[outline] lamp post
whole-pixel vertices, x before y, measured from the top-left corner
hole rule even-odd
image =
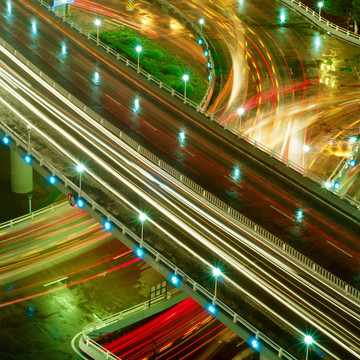
[[[97,28],[97,45],[99,45],[99,29],[101,24],[101,20],[99,19],[95,19],[95,24]]]
[[[29,212],[31,215],[32,211],[32,199],[33,195],[32,194],[28,194],[27,197],[29,201]]]
[[[187,81],[189,80],[189,76],[186,74],[184,74],[182,78],[185,83],[184,92],[184,103],[186,103],[186,91]]]
[[[201,35],[203,32],[203,26],[204,22],[205,22],[203,18],[200,18],[199,20]]]
[[[137,46],[136,47],[136,51],[138,55],[137,60],[137,71],[139,74],[140,70],[139,64],[140,52],[142,51],[142,47],[139,45]]]
[[[81,195],[81,177],[82,173],[85,169],[85,168],[82,164],[78,164],[76,167],[77,172],[78,170],[79,176],[79,191],[78,196],[80,199]]]
[[[212,304],[215,305],[217,293],[217,286],[218,278],[221,274],[221,270],[218,268],[214,268],[213,270],[213,274],[215,277],[215,283],[214,296]]]
[[[237,114],[239,115],[240,127],[240,132],[241,130],[242,125],[241,118],[243,114],[244,116],[245,110],[243,107],[239,107],[237,110]]]
[[[319,1],[318,3],[319,13],[319,19],[321,16],[321,10],[324,4],[324,2],[323,1]]]
[[[304,156],[304,174],[306,171],[306,154],[310,151],[310,147],[309,145],[305,145],[303,146]]]
[[[304,340],[306,344],[306,360],[308,360],[308,357],[309,347],[313,342],[313,338],[311,336],[307,335],[304,338]]]
[[[139,215],[139,219],[141,223],[141,236],[140,249],[142,246],[144,235],[144,223],[147,219],[148,218],[146,214],[141,212]]]

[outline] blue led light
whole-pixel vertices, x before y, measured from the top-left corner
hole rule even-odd
[[[353,167],[357,164],[355,160],[351,160],[349,164],[352,168]]]
[[[179,278],[177,276],[173,275],[170,277],[170,281],[174,286],[178,286],[180,282]]]
[[[110,222],[109,221],[105,221],[104,224],[104,228],[108,231],[110,231],[112,226]]]
[[[296,213],[296,216],[298,220],[302,219],[303,217],[303,211],[302,210],[298,210]]]
[[[208,50],[205,50],[204,53],[204,54],[206,58],[209,54]]]
[[[339,189],[340,187],[340,183],[338,182],[337,181],[334,185],[335,190],[336,189]]]
[[[57,180],[56,179],[54,176],[50,176],[49,179],[50,184],[55,185]]]
[[[237,167],[235,167],[233,173],[233,179],[235,180],[239,179],[240,175],[240,169]]]
[[[260,344],[259,345],[259,341],[256,339],[252,339],[250,343],[251,347],[255,349],[258,349]]]
[[[198,44],[200,45],[204,42],[203,41],[200,37],[198,40]]]
[[[135,251],[135,253],[138,257],[143,258],[144,254],[144,253],[143,249],[139,248],[136,248]]]
[[[211,305],[208,305],[207,309],[211,314],[215,316],[217,312],[217,311],[216,307],[210,304]]]
[[[25,154],[24,159],[27,164],[30,164],[32,160],[31,156],[30,155],[26,155]]]
[[[10,142],[10,138],[4,135],[2,138],[2,142],[6,145],[8,145]]]
[[[85,204],[84,200],[80,198],[78,199],[77,199],[76,203],[79,208],[83,208]]]
[[[212,67],[211,66],[211,62],[208,62],[207,65],[208,68]]]

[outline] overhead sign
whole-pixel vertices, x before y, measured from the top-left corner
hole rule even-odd
[[[68,199],[70,206],[74,207],[76,203],[75,196],[71,193],[68,194]]]
[[[51,7],[55,7],[63,5],[69,4],[75,1],[73,0],[54,0],[53,2],[53,6]]]

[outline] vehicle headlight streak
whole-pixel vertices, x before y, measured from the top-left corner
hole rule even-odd
[[[55,129],[64,136],[106,170],[131,189],[174,222],[177,224],[181,223],[182,228],[195,238],[201,240],[203,244],[221,256],[224,260],[257,284],[283,304],[312,324],[339,344],[349,350],[345,344],[343,344],[324,329],[302,313],[292,305],[289,304],[289,300],[284,300],[280,297],[281,293],[274,288],[265,283],[260,277],[252,273],[247,269],[221,250],[213,245],[184,222],[177,218],[169,211],[160,205],[147,195],[136,187],[126,179],[121,176],[111,167],[106,164],[99,158],[93,154],[79,142],[68,134],[56,124],[47,118],[37,109],[23,98],[23,103],[44,121]],[[210,221],[219,226],[225,231],[233,237],[254,247],[249,241],[217,221],[182,197],[174,191],[151,177],[152,181],[156,181],[158,185],[175,197],[184,202],[195,211],[199,212]],[[86,137],[91,137],[98,142],[100,141],[97,137],[81,128],[78,124],[68,119],[58,110],[46,102],[38,95],[31,94],[27,91],[28,94],[44,105],[55,115],[61,118],[62,121],[67,121],[68,126],[76,127],[82,131],[81,136]],[[51,139],[33,124],[23,117],[4,100],[0,98],[2,102],[19,116],[26,123],[31,126],[36,131],[75,163],[78,161],[73,156]],[[250,262],[251,261],[231,247],[221,239],[193,219],[186,213],[174,204],[171,204],[178,212],[192,220],[205,231],[229,248],[234,253]],[[88,171],[91,176],[125,203],[137,212],[141,211],[138,209],[93,173]],[[153,221],[149,219],[150,222],[194,256],[211,268],[212,265],[181,243]],[[102,147],[116,155],[129,165],[135,168],[143,174],[148,174],[148,173],[123,157],[117,152],[106,144],[101,143]],[[2,81],[1,82],[2,87],[12,93],[16,97],[21,96]],[[225,277],[228,282],[232,284],[241,291],[247,292],[229,278]],[[120,146],[124,147],[124,143],[120,145],[119,140],[110,133],[108,133]],[[152,190],[169,203],[171,201],[153,189]],[[270,256],[261,249],[257,248],[257,251],[268,257]],[[108,156],[110,155],[98,146],[98,149]],[[253,264],[259,271],[266,272],[255,264]],[[278,263],[278,260],[271,256],[273,263]],[[103,128],[96,123],[96,127],[105,132]],[[130,172],[124,165],[117,163],[117,165],[122,167]],[[15,79],[11,84],[16,86],[16,82],[22,84]],[[267,305],[260,303],[258,299],[253,299],[264,307]],[[149,185],[138,177],[138,180],[149,186]],[[290,324],[288,324],[298,332],[300,331]],[[271,279],[281,284],[276,279]],[[286,319],[281,320],[287,323]],[[92,121],[92,126],[96,122]],[[358,355],[354,351],[353,355]],[[51,91],[55,91],[50,87]],[[135,155],[139,158],[138,154]]]

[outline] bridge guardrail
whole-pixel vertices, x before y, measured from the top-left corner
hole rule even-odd
[[[204,198],[219,210],[226,216],[230,216],[248,229],[261,236],[263,240],[266,240],[268,245],[272,245],[276,250],[290,257],[305,269],[311,273],[318,276],[329,284],[334,286],[357,300],[360,300],[360,291],[351,286],[341,279],[332,274],[322,267],[268,231],[258,225],[236,210],[230,207],[223,201],[201,187],[193,181],[185,176],[143,147],[126,134],[110,123],[80,101],[46,75],[2,39],[0,37],[0,45],[3,46],[25,64],[46,82],[88,115],[122,140],[133,149],[164,171],[189,188],[198,195]],[[248,137],[247,141],[254,146],[274,157],[278,158],[279,155],[256,141]],[[295,169],[301,169],[298,165],[293,164]]]
[[[80,195],[93,210],[101,214],[126,236],[130,238],[132,242],[136,243],[140,246],[142,243],[142,249],[158,263],[181,278],[184,283],[192,288],[196,292],[209,302],[214,302],[214,306],[218,306],[234,323],[245,327],[250,331],[261,341],[262,341],[272,348],[282,358],[292,360],[296,360],[296,358],[282,348],[274,341],[265,335],[217,298],[214,300],[213,294],[199,284],[169,260],[143,240],[124,224],[114,217],[105,209],[93,200],[87,193],[82,190]],[[3,123],[0,123],[0,129],[14,140],[17,146],[22,148],[24,152],[27,152],[33,159],[50,173],[57,177],[58,181],[75,193],[79,193],[80,188],[60,172],[37,152],[32,147],[29,151],[26,141],[24,141],[10,128]]]
[[[0,224],[0,230],[4,228],[12,227],[17,224],[24,221],[31,219],[33,219],[37,216],[41,215],[49,211],[53,211],[57,208],[61,206],[65,203],[67,203],[67,200],[64,200],[50,205],[43,208],[24,215],[17,218],[6,221]]]
[[[164,0],[160,0],[161,4],[167,7],[177,14],[188,23],[191,24],[193,30],[203,39],[203,43],[208,51],[208,59],[211,64],[210,71],[210,81],[205,94],[199,105],[198,104],[181,94],[152,75],[140,67],[139,72],[137,65],[112,49],[107,45],[97,39],[97,38],[81,28],[80,26],[64,16],[58,15],[49,4],[45,3],[44,0],[36,0],[49,11],[50,11],[56,16],[62,19],[62,21],[67,23],[81,34],[86,36],[90,40],[94,42],[98,46],[102,48],[107,52],[115,56],[117,60],[121,61],[134,70],[146,77],[148,80],[153,82],[170,93],[178,98],[198,111],[204,112],[203,107],[214,85],[215,77],[214,63],[206,37],[201,32],[198,26],[194,25],[191,20],[179,11],[176,7]]]
[[[290,168],[306,177],[328,191],[330,191],[336,195],[342,200],[355,207],[360,210],[360,201],[343,192],[339,189],[325,187],[326,182],[289,159],[266,146],[251,138],[237,129],[230,126],[226,123],[222,124],[219,118],[202,107],[201,104],[197,104],[187,98],[186,99],[186,103],[207,117],[212,121],[216,121],[221,126],[235,134],[263,152],[278,160]],[[179,99],[184,101],[184,96],[152,76],[141,68],[141,73],[149,79],[156,83],[161,88],[163,88]],[[115,56],[118,60],[122,60],[128,66],[137,71],[137,65],[111,49],[105,44],[101,42],[98,43],[109,53]],[[61,18],[74,28],[81,34],[83,34],[97,44],[97,38],[83,30],[69,19],[54,14]],[[160,0],[161,2],[173,11],[179,13],[181,17],[191,24],[198,34],[201,34],[199,27],[195,25],[175,7],[167,2],[166,0]],[[278,0],[290,5],[294,3],[308,11],[311,14],[315,12],[297,0]],[[212,74],[211,81],[214,81],[214,65],[211,53],[209,51],[209,58],[211,62]],[[51,7],[42,0],[36,0],[42,5],[46,7],[48,11],[52,11]],[[332,23],[334,29],[338,28],[343,30],[340,31],[350,32],[345,29],[341,28]],[[207,39],[202,35],[204,42],[208,47]],[[206,97],[204,97],[201,103],[204,103]],[[329,23],[327,20],[323,19],[325,23]],[[208,89],[210,92],[210,85]]]
[[[360,46],[360,35],[357,34],[349,30],[339,26],[333,23],[321,16],[315,11],[304,4],[298,0],[278,0],[292,7],[295,10],[300,10],[301,14],[305,16],[309,19],[314,23],[318,25],[321,25],[324,29],[342,38],[347,38],[345,39],[355,45]],[[340,34],[345,35],[341,37]]]

